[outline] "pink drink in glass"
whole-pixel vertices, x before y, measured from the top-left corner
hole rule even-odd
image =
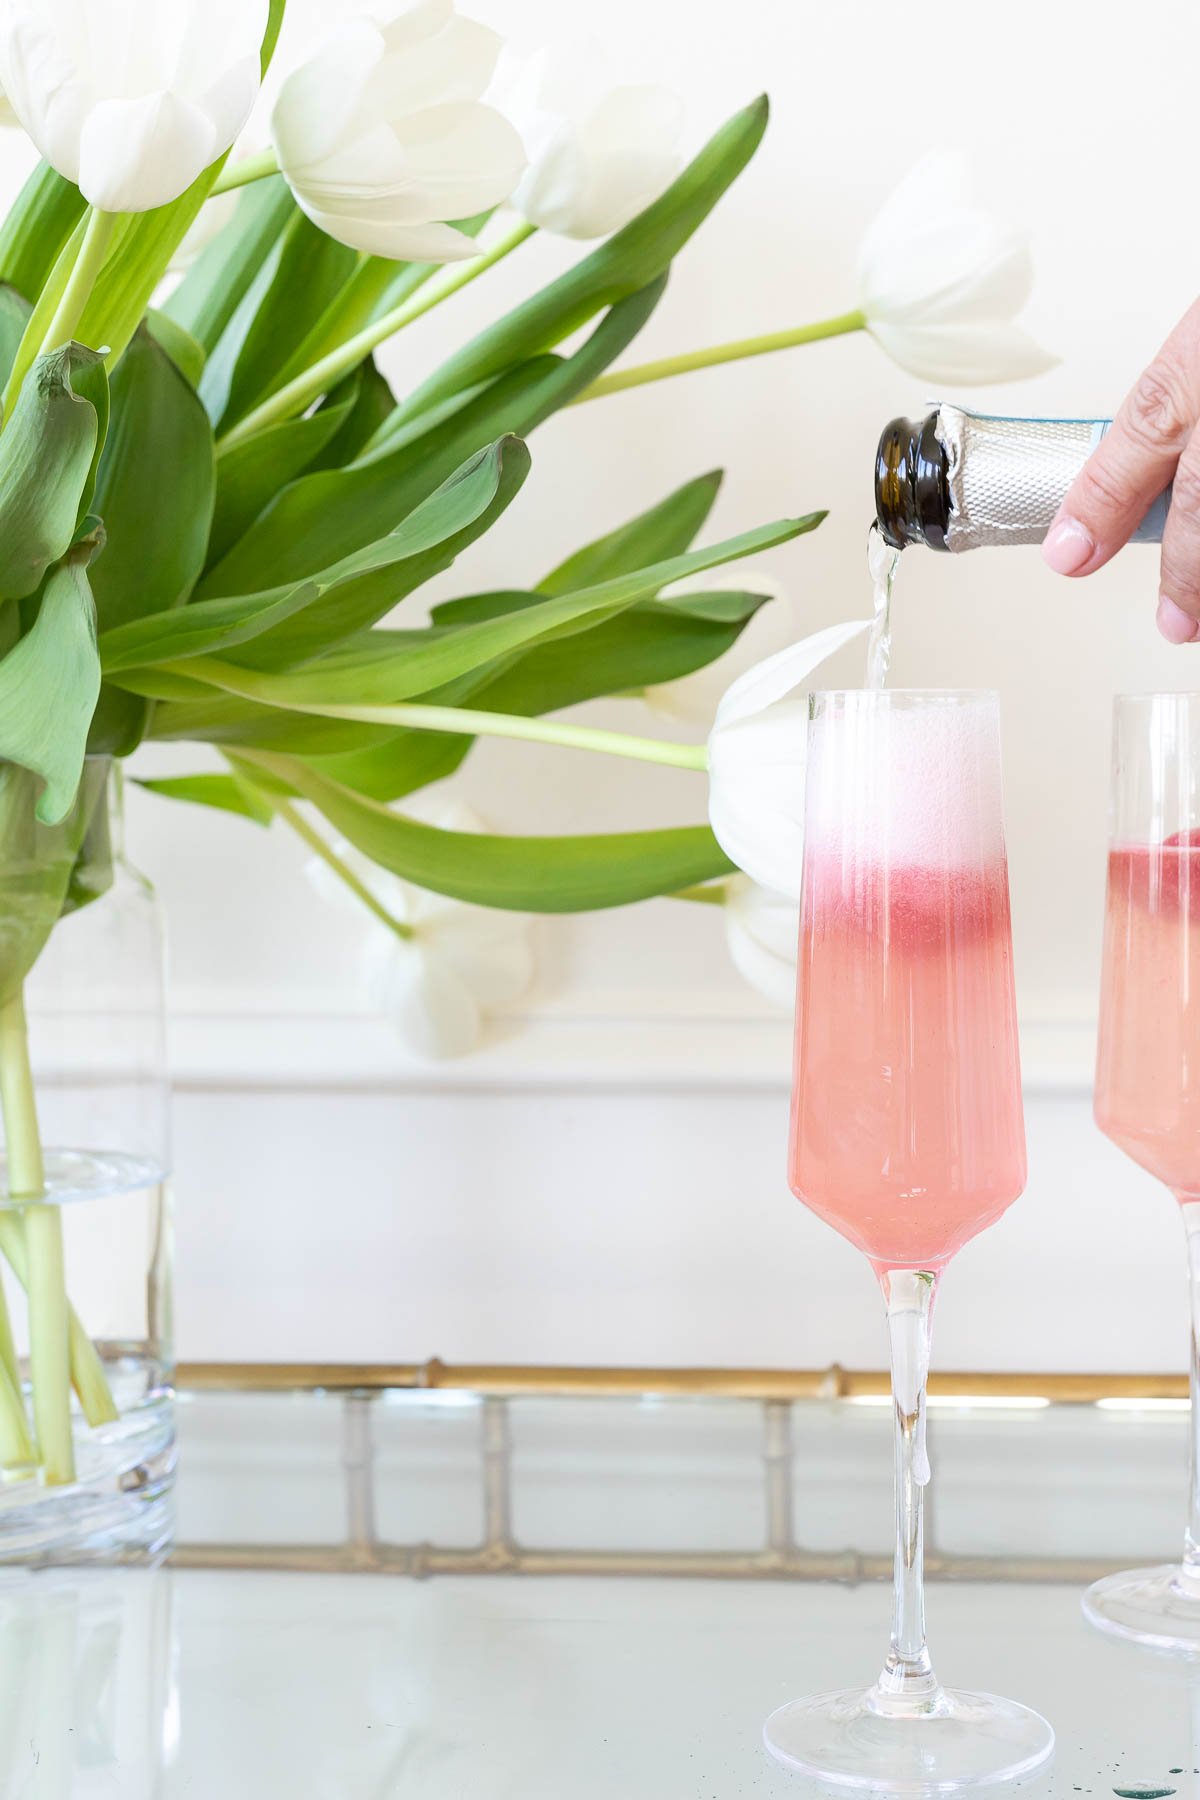
[[[775,1759],[798,1773],[861,1791],[943,1795],[1028,1774],[1052,1754],[1054,1732],[1036,1712],[1000,1697],[941,1687],[924,1636],[923,1497],[930,1478],[925,1426],[932,1311],[942,1268],[964,1242],[996,1219],[1021,1192],[1026,1174],[1001,792],[997,697],[953,691],[851,690],[810,695],[795,1068],[789,1172],[793,1192],[873,1261],[887,1309],[895,1425],[896,1544],[892,1632],[881,1674],[871,1687],[804,1696],[777,1709],[764,1725],[764,1741]]]
[[[874,720],[870,741],[855,745],[855,715],[826,719],[811,743],[789,1172],[793,1192],[866,1254],[878,1268],[940,1269],[965,1242],[996,1220],[1024,1189],[1026,1167],[1012,965],[1008,886],[992,716],[966,707]],[[855,767],[856,804],[846,804],[846,764]]]
[[[1185,1200],[1200,1195],[1200,834],[1188,831],[1155,843],[1114,845],[1109,856],[1095,1114],[1100,1129],[1127,1154]]]

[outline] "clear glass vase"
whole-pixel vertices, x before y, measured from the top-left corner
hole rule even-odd
[[[170,1541],[174,1446],[163,936],[154,890],[123,858],[120,767],[89,758],[75,807],[65,821],[46,827],[35,815],[39,784],[13,765],[0,765],[0,1099],[5,1137],[0,1177],[0,1563],[101,1561],[158,1554]]]

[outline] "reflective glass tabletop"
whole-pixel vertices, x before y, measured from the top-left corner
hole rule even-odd
[[[871,1679],[885,1650],[889,1609],[890,1411],[871,1394],[823,1401],[398,1392],[183,1394],[179,1548],[167,1568],[15,1571],[0,1578],[0,1796],[202,1796],[440,1800],[725,1800],[806,1792],[760,1749],[763,1717],[794,1694]],[[929,1618],[933,1656],[945,1680],[1026,1700],[1054,1722],[1059,1746],[1053,1770],[1020,1790],[1024,1795],[1200,1795],[1200,1668],[1097,1637],[1080,1616],[1081,1586],[1108,1568],[1171,1557],[1183,1516],[1186,1411],[1176,1400],[1065,1404],[994,1393],[933,1408]]]

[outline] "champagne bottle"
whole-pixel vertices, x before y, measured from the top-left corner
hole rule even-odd
[[[1043,540],[1071,483],[1112,422],[1108,419],[1009,418],[980,414],[944,404],[921,420],[893,419],[880,436],[875,469],[876,524],[885,540],[895,550],[917,543],[941,551],[956,552],[985,546],[1036,544]],[[1169,488],[1154,504],[1131,541],[1160,543],[1170,497]]]

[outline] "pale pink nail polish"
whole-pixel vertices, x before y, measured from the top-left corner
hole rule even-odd
[[[1042,555],[1049,567],[1061,575],[1075,574],[1089,561],[1095,550],[1095,541],[1083,525],[1067,517],[1059,521],[1053,526],[1042,544]]]
[[[1170,643],[1178,645],[1195,641],[1200,634],[1200,623],[1164,594],[1159,599],[1156,617],[1157,626],[1162,636]]]

